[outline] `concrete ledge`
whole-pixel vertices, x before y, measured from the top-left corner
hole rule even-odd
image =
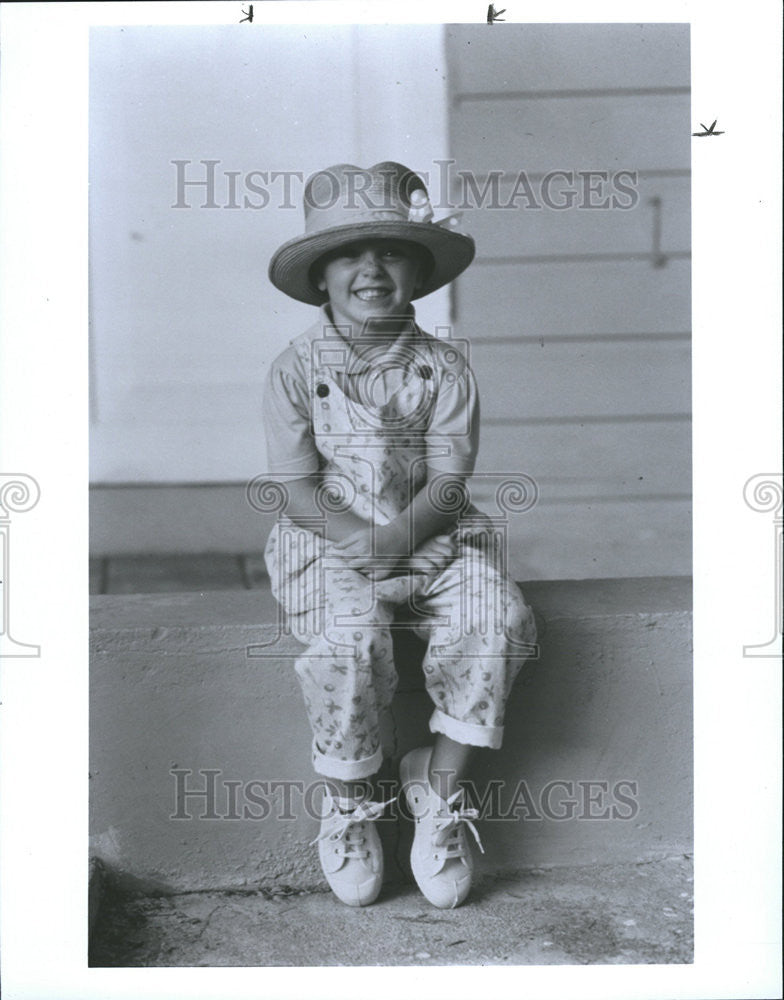
[[[278,636],[275,603],[266,591],[93,597],[91,601],[91,841],[93,853],[114,869],[150,888],[181,890],[284,884],[307,888],[323,883],[314,849],[308,846],[318,827],[308,813],[310,733],[292,664],[301,647],[291,636]],[[687,577],[522,584],[542,623],[540,660],[525,665],[508,705],[505,749],[480,753],[472,776],[499,818],[486,818],[479,826],[487,852],[480,865],[485,872],[501,873],[545,865],[603,864],[652,859],[690,851],[692,823],[691,581]],[[427,721],[431,708],[419,675],[416,644],[409,636],[396,650],[401,679],[388,735],[394,749],[385,777],[393,778],[395,761],[412,747],[428,741]],[[392,879],[403,872],[409,822],[380,821]],[[248,656],[249,646],[270,656]],[[197,793],[178,801],[178,790]]]

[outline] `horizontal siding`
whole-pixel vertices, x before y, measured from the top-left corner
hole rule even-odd
[[[549,344],[545,347],[529,344],[516,348],[510,344],[497,345],[483,344],[471,352],[472,366],[480,385],[488,387],[481,398],[483,419],[512,415],[521,418],[579,417],[584,414],[602,417],[615,416],[688,413],[690,399],[689,344],[658,343],[582,344]]]
[[[450,25],[447,29],[447,43],[452,59],[450,70],[455,102],[464,95],[486,92],[515,92],[557,88],[567,91],[588,89],[685,87],[689,86],[689,26],[684,24],[661,25],[643,24],[505,24],[499,31],[478,31],[474,25]]]
[[[665,341],[638,343],[550,343],[543,347],[529,344],[519,346],[482,344],[471,351],[472,365],[480,385],[487,388],[482,397],[483,419],[512,415],[522,418],[578,417],[587,414],[600,417],[634,415],[687,413],[690,405],[690,345]]]
[[[514,574],[521,579],[590,577],[615,573],[686,574],[691,568],[690,290],[690,122],[688,26],[677,25],[510,25],[511,32],[489,32],[456,25],[446,32],[453,97],[451,113],[452,203],[463,211],[462,227],[477,240],[477,260],[452,289],[456,336],[467,339],[482,398],[481,446],[471,492],[480,508],[493,510],[496,479],[482,474],[525,474],[535,481],[539,499],[532,511],[510,517],[510,554]],[[616,193],[618,198],[606,208],[585,208],[580,170],[636,171],[636,203],[609,182],[589,199],[595,204]],[[544,175],[559,169],[576,176],[551,183],[553,201],[570,188],[578,192],[571,206],[560,210],[546,205],[542,188]],[[535,206],[525,197],[520,175],[524,174]],[[477,186],[467,186],[461,170],[472,176]],[[500,209],[514,192],[517,205]]]
[[[574,499],[604,500],[669,496],[682,497],[690,493],[691,422],[687,419],[674,419],[669,421],[609,422],[582,421],[560,424],[530,424],[523,421],[503,427],[483,420],[477,472],[472,487],[483,499],[490,494],[490,487],[482,479],[482,473],[512,475],[521,473],[531,477],[537,485],[540,504],[564,503]]]
[[[510,568],[513,578],[520,580],[558,579],[584,579],[593,577],[671,575],[690,576],[692,546],[691,529],[692,507],[689,500],[673,498],[667,500],[573,503],[568,506],[552,507],[542,504],[527,513],[513,516],[510,528]]]
[[[687,260],[669,260],[665,267],[656,268],[648,261],[588,261],[544,264],[470,267],[453,292],[460,333],[470,339],[475,337],[536,336],[545,338],[576,334],[657,333],[683,332],[690,329],[690,266]]]
[[[589,254],[607,250],[619,254],[653,252],[655,239],[658,249],[664,252],[688,252],[690,247],[690,176],[638,178],[635,189],[636,203],[632,208],[605,210],[573,207],[563,210],[554,210],[543,205],[539,183],[531,181],[531,193],[538,208],[521,196],[510,208],[489,208],[490,192],[483,201],[484,207],[473,207],[464,210],[463,221],[466,231],[471,233],[477,244],[477,263],[485,267],[488,258]],[[514,182],[497,183],[497,205],[509,205]],[[452,197],[452,203],[474,205],[478,199],[458,185]],[[615,194],[608,184],[592,201],[600,203]],[[551,200],[561,199],[564,186],[552,184]],[[575,180],[574,189],[581,193],[581,183]],[[624,196],[623,202],[628,205],[631,197]],[[480,182],[480,196],[485,182]]]
[[[690,96],[685,93],[680,95],[657,94],[642,96],[572,97],[567,101],[557,98],[525,99],[465,103],[453,112],[452,154],[456,161],[456,169],[467,169],[483,174],[494,170],[545,173],[551,170],[690,169]]]

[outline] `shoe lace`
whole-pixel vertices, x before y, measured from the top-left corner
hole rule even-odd
[[[433,839],[434,847],[442,849],[436,851],[436,857],[440,859],[461,858],[465,853],[465,844],[463,830],[463,823],[470,830],[481,852],[485,853],[476,827],[472,820],[478,819],[479,814],[477,809],[464,807],[462,803],[463,789],[459,789],[446,800],[449,811],[445,813],[441,812],[434,817],[434,834]]]
[[[376,802],[368,801],[361,803],[349,812],[343,812],[336,807],[334,812],[322,826],[319,835],[311,842],[311,846],[325,839],[342,840],[344,845],[343,856],[367,857],[370,852],[362,849],[365,839],[365,823],[377,820],[389,804],[395,801],[394,797],[386,802]]]

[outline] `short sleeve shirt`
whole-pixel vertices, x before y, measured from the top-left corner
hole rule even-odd
[[[432,392],[426,415],[420,430],[425,444],[427,466],[435,473],[470,475],[473,471],[479,440],[479,401],[475,378],[464,355],[453,342],[433,337],[412,324],[411,330],[404,332],[391,349],[400,351],[401,338],[407,338],[405,354],[414,361],[422,375],[432,381]],[[301,478],[317,472],[325,465],[313,432],[312,411],[314,390],[310,348],[330,323],[328,315],[322,308],[320,320],[287,348],[271,363],[265,382],[263,412],[267,443],[268,473],[271,478]],[[346,367],[339,360],[333,367],[338,379]]]

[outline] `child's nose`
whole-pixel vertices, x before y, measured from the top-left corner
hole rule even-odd
[[[360,265],[363,271],[370,273],[374,273],[381,268],[382,262],[380,253],[376,250],[368,249],[361,256],[360,261]]]

